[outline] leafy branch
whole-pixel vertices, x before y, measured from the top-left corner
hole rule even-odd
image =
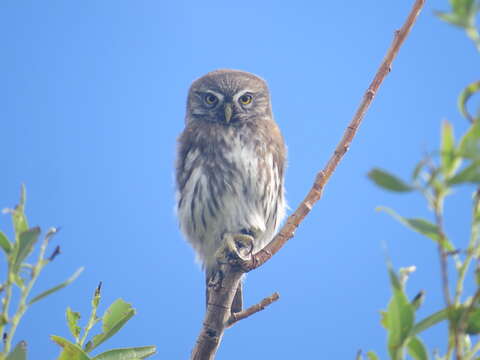
[[[91,303],[92,309],[87,323],[83,329],[83,336],[81,336],[82,328],[77,324],[81,317],[80,313],[74,312],[68,307],[66,313],[67,325],[75,341],[72,342],[60,336],[52,335],[51,339],[63,349],[57,360],[135,360],[144,359],[156,353],[156,346],[150,346],[123,348],[109,350],[92,357],[88,354],[115,334],[135,315],[136,311],[130,304],[119,298],[110,305],[101,318],[97,317],[97,313],[101,297],[101,282],[95,290]],[[86,343],[86,340],[92,329],[98,322],[102,322],[102,332],[94,336]]]
[[[414,218],[407,218],[386,207],[378,207],[408,228],[434,241],[438,250],[440,266],[440,276],[445,307],[416,323],[415,314],[421,303],[408,300],[405,288],[405,282],[401,282],[389,264],[388,268],[392,292],[392,297],[383,316],[381,323],[388,331],[388,349],[391,360],[405,359],[406,353],[415,360],[427,360],[429,357],[427,349],[418,335],[442,321],[448,321],[448,333],[445,354],[441,356],[437,349],[434,354],[436,360],[469,360],[478,359],[477,355],[480,350],[480,340],[473,344],[471,336],[480,334],[480,167],[480,115],[474,116],[467,111],[466,105],[473,95],[480,90],[480,81],[476,81],[467,86],[461,93],[458,100],[460,114],[470,121],[471,125],[467,132],[456,143],[453,126],[446,120],[441,126],[440,147],[438,152],[431,154],[420,160],[414,168],[410,181],[405,181],[382,169],[374,169],[369,172],[368,176],[376,185],[386,190],[398,193],[419,192],[426,200],[428,207],[432,212],[432,219]],[[466,249],[462,250],[453,243],[445,232],[444,206],[446,198],[454,193],[455,188],[465,185],[475,185],[472,197],[471,224]],[[442,20],[464,29],[468,37],[473,41],[480,53],[480,37],[474,21],[480,8],[480,2],[473,0],[450,0],[451,12],[436,12]],[[464,285],[467,278],[470,273],[474,274],[477,288],[473,295],[465,298]],[[450,279],[449,265],[452,261],[454,266],[454,277]],[[370,360],[379,359],[373,351],[366,354]],[[454,284],[452,293],[450,284],[453,279]],[[473,263],[477,264],[475,269],[471,269]]]
[[[25,214],[26,194],[25,186],[21,187],[20,203],[13,209],[6,209],[2,212],[11,214],[14,231],[14,241],[9,240],[6,234],[0,231],[0,247],[7,259],[7,269],[5,278],[0,286],[0,290],[4,292],[0,318],[0,332],[3,338],[3,349],[0,353],[0,359],[15,360],[26,356],[26,343],[22,341],[11,351],[13,339],[17,328],[24,315],[30,306],[65,287],[75,280],[84,269],[80,267],[70,278],[63,282],[34,296],[29,300],[31,292],[44,267],[51,263],[60,252],[58,245],[50,256],[46,256],[48,246],[54,236],[58,233],[58,228],[51,228],[46,234],[40,245],[37,261],[33,264],[26,262],[34,250],[39,238],[41,231],[39,227],[30,228]],[[16,310],[12,313],[11,307],[12,299],[17,291],[19,298]]]

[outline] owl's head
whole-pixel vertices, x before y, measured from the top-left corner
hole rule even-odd
[[[217,70],[207,74],[193,82],[190,88],[188,97],[186,121],[202,121],[215,122],[227,125],[233,125],[248,121],[259,121],[272,118],[269,92],[268,88],[264,80],[250,73],[236,70]]]

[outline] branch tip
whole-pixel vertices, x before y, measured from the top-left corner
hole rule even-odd
[[[263,310],[274,302],[279,300],[280,296],[278,292],[275,292],[258,303],[240,312],[236,313],[232,313],[227,323],[227,327],[231,326],[237,322],[246,318],[254,314]]]

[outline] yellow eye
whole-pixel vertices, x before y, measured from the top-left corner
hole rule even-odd
[[[204,100],[206,104],[211,105],[215,104],[218,100],[218,98],[214,95],[210,93],[208,93],[207,95],[206,93]]]
[[[252,96],[248,94],[243,94],[239,99],[240,103],[244,105],[247,105],[251,103],[253,99],[253,97]]]

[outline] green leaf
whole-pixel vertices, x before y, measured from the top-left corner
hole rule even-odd
[[[25,209],[26,197],[26,190],[24,185],[22,183],[21,189],[20,202],[15,208],[12,212],[12,218],[16,236],[17,240],[21,234],[29,229],[28,223],[26,217],[24,213]]]
[[[156,353],[156,346],[146,346],[144,347],[128,348],[116,349],[104,352],[100,354],[93,358],[93,360],[129,360],[144,359]]]
[[[381,169],[375,168],[368,173],[368,177],[380,187],[384,189],[396,192],[405,192],[412,191],[413,188],[395,176]]]
[[[397,276],[392,269],[390,265],[388,271],[389,271],[390,279],[393,295],[388,305],[387,310],[388,338],[388,347],[390,355],[393,360],[397,360],[402,359],[403,348],[413,326],[414,322],[414,309],[410,302],[409,302]]]
[[[107,309],[102,318],[102,333],[95,336],[91,342],[87,343],[86,349],[87,353],[94,349],[102,343],[112,336],[122,328],[129,319],[135,315],[135,310],[130,304],[126,302],[122,299],[118,299]]]
[[[475,26],[475,17],[477,9],[475,2],[475,0],[449,0],[452,7],[452,13],[436,12],[436,15],[440,17],[443,20],[454,25],[462,27],[467,29]]]
[[[447,309],[443,309],[427,317],[419,322],[413,326],[411,333],[411,335],[416,335],[426,330],[432,326],[442,321],[447,319],[448,315],[448,313]]]
[[[377,354],[373,351],[368,351],[366,355],[369,360],[380,360]]]
[[[475,335],[480,333],[480,308],[474,308],[472,309],[468,306],[462,305],[450,311],[450,321],[452,325],[457,328],[463,328],[468,335]],[[468,311],[468,314],[465,313]]]
[[[470,335],[476,335],[480,333],[480,308],[476,308],[468,314],[467,324],[466,333]]]
[[[466,183],[472,183],[476,184],[480,183],[480,162],[473,162],[447,181],[448,185],[456,185]]]
[[[67,286],[71,283],[83,272],[84,268],[82,267],[78,269],[77,270],[72,276],[62,283],[51,288],[39,294],[33,298],[28,302],[28,306],[46,297],[51,294],[60,290]]]
[[[468,21],[464,18],[456,14],[452,13],[448,13],[436,11],[433,13],[442,20],[452,25],[453,25],[464,28],[468,27],[469,25]]]
[[[469,14],[469,13],[473,8],[474,10],[474,1],[476,0],[450,0],[450,3],[452,7],[453,12],[463,15]]]
[[[391,209],[386,207],[378,207],[377,210],[386,212],[398,221],[407,227],[419,233],[428,237],[438,243],[440,243],[439,231],[437,226],[424,219],[418,218],[405,218],[401,216]],[[449,251],[453,251],[454,249],[453,245],[445,237],[445,244],[443,244],[445,250]]]
[[[465,158],[476,160],[480,160],[480,122],[476,121],[472,125],[462,138],[460,141],[458,148],[458,154]]]
[[[15,251],[16,253],[12,269],[15,275],[19,270],[22,263],[28,255],[32,252],[34,244],[38,241],[38,237],[40,233],[40,227],[35,227],[21,233],[18,242],[15,246]]]
[[[407,348],[408,352],[409,355],[415,360],[428,360],[428,354],[423,343],[419,338],[415,337],[414,337],[409,340]]]
[[[471,96],[480,91],[480,81],[475,81],[467,86],[461,93],[458,98],[457,105],[458,103],[459,110],[463,116],[473,123],[475,119],[468,111],[466,107],[466,104],[471,97]]]
[[[6,235],[1,231],[0,232],[0,246],[4,251],[7,255],[11,252],[12,248],[12,246]]]
[[[480,307],[471,308],[468,306],[462,305],[458,307],[450,310],[450,314],[447,314],[447,310],[443,310],[445,314],[444,318],[449,316],[451,326],[464,329],[466,334],[471,335],[476,335],[480,334]],[[468,314],[465,313],[468,311]]]
[[[70,307],[67,307],[66,314],[67,324],[72,335],[75,339],[77,342],[80,335],[81,329],[81,328],[78,324],[78,320],[79,320],[81,316],[79,312],[76,312],[72,311]]]
[[[389,262],[388,267],[388,271],[390,283],[393,292],[397,291],[395,290],[403,291],[402,283],[397,275],[394,271],[391,264]]]
[[[473,20],[471,20],[475,15],[476,10],[477,12],[477,8],[475,2],[477,0],[454,0],[455,6],[455,12],[461,16],[462,16],[470,20],[471,21],[471,26],[475,25],[474,24]]]
[[[26,360],[27,344],[25,341],[20,341],[16,346],[13,351],[9,353],[5,359],[6,360]]]
[[[461,159],[456,155],[455,148],[455,143],[452,125],[448,121],[444,121],[442,125],[441,144],[441,157],[442,171],[445,176],[448,177],[457,169],[460,164]]]
[[[78,345],[72,343],[66,339],[58,336],[52,335],[51,339],[61,347],[62,347],[62,351],[60,355],[56,360],[92,360]]]

